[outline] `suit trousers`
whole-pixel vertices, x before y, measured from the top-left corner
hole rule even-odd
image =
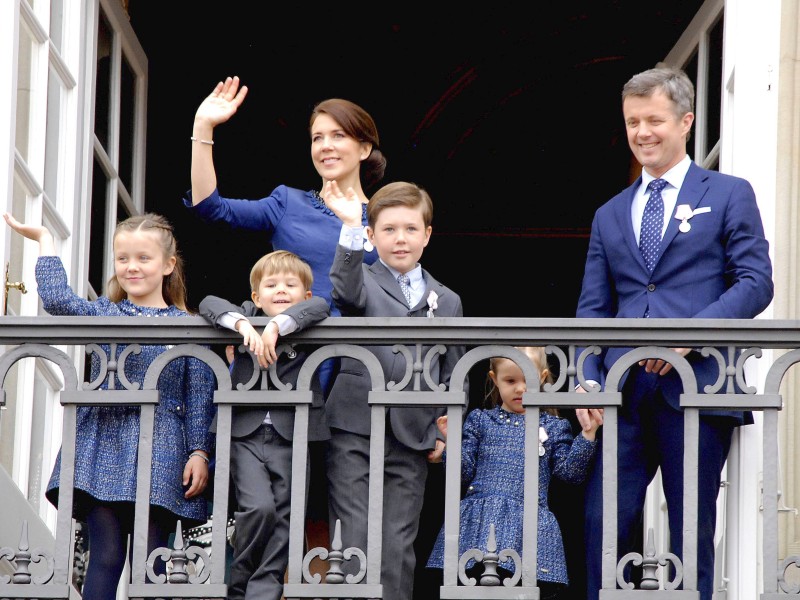
[[[643,368],[634,367],[623,388],[623,404],[618,413],[618,560],[628,552],[642,550],[633,547],[641,531],[646,490],[659,468],[667,504],[670,538],[670,551],[682,559],[683,531],[683,412],[672,408],[662,395],[658,375],[645,372]],[[729,418],[701,416],[699,429],[697,573],[701,600],[712,600],[714,572],[714,538],[716,522],[716,502],[721,482],[721,475],[730,447],[735,422]],[[595,465],[589,476],[586,495],[587,600],[597,600],[601,586],[602,544],[602,447],[598,447]]]
[[[281,600],[285,574],[288,563],[289,526],[291,503],[292,443],[281,437],[271,425],[262,425],[248,437],[231,439],[231,473],[236,499],[234,554],[231,569],[227,600]]]
[[[384,600],[408,600],[412,598],[416,562],[414,548],[414,542],[417,536],[428,470],[426,453],[408,448],[395,438],[387,421],[385,449],[381,576]],[[358,547],[367,555],[367,530],[370,441],[368,437],[332,428],[327,461],[329,484],[329,509],[331,536],[337,519],[341,520],[341,533],[343,548]],[[346,573],[358,573],[358,566],[347,563],[343,566]]]

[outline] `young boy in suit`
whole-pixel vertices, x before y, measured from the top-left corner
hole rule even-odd
[[[367,242],[376,248],[380,260],[371,265],[363,264],[362,203],[356,192],[349,188],[344,194],[334,181],[325,186],[325,203],[342,220],[343,225],[330,275],[333,286],[332,298],[343,316],[388,317],[461,317],[463,313],[460,296],[436,280],[418,262],[430,239],[432,216],[432,202],[427,192],[412,183],[397,182],[386,185],[374,194],[367,206]],[[436,418],[444,413],[444,409],[429,407],[388,407],[385,446],[381,580],[384,600],[407,600],[412,597],[415,564],[414,541],[418,530],[428,468],[427,461],[440,462],[444,443],[436,425]],[[329,521],[332,527],[340,519],[343,548],[355,546],[366,552],[371,414],[367,399],[372,385],[365,365],[354,358],[343,357],[340,370],[326,402],[326,414],[331,431],[327,464],[329,485]],[[394,353],[391,346],[374,346],[368,348],[380,361],[387,381],[401,381],[408,368],[403,353]],[[451,346],[431,363],[430,374],[434,383],[449,386],[452,370],[465,351],[464,346]],[[417,360],[414,347],[409,347],[411,354]],[[423,378],[422,389],[429,390]],[[431,348],[424,347],[422,357]]]
[[[291,507],[292,444],[295,408],[269,408],[252,406],[234,408],[232,413],[231,474],[238,509],[235,514],[236,534],[228,595],[228,600],[278,600],[282,597],[284,576],[288,563],[289,523]],[[262,369],[276,362],[276,372],[281,382],[295,385],[301,367],[313,347],[296,345],[290,353],[276,356],[276,344],[279,336],[304,329],[329,316],[329,303],[320,297],[312,297],[313,276],[310,266],[293,253],[281,250],[269,253],[256,262],[250,274],[252,300],[238,306],[216,296],[208,296],[199,304],[200,313],[217,327],[226,327],[242,333],[244,346],[254,353]],[[324,401],[318,371],[310,383],[313,397],[309,418],[308,442],[327,440],[330,434],[324,420]],[[248,355],[239,355],[231,365],[233,385],[249,382],[253,374],[253,362]],[[248,316],[271,316],[263,334],[259,334],[248,321]],[[216,430],[216,418],[210,429]]]

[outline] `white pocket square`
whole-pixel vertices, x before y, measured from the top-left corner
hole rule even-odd
[[[696,215],[711,212],[711,206],[701,207],[692,210],[689,204],[681,204],[676,207],[675,214],[674,218],[683,221],[687,220]]]

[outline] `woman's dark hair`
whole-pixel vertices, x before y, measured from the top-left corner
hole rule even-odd
[[[360,142],[370,143],[372,147],[371,153],[361,164],[361,174],[363,187],[367,190],[375,186],[383,179],[387,162],[385,157],[380,149],[379,137],[376,125],[370,114],[358,105],[348,100],[337,98],[331,98],[319,102],[312,111],[309,122],[309,129],[320,114],[326,114],[336,121],[345,133]]]

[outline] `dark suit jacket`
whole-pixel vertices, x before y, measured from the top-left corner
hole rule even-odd
[[[247,317],[266,315],[249,300],[238,306],[224,299],[214,296],[208,296],[200,303],[199,312],[216,327],[221,328],[219,321],[221,316],[228,312],[237,312]],[[289,307],[282,314],[293,317],[298,326],[296,331],[300,331],[328,317],[331,311],[327,301],[320,297],[314,297]],[[325,422],[324,411],[324,400],[318,370],[312,379],[311,386],[313,398],[309,419],[309,441],[329,440],[330,432]],[[245,437],[257,429],[263,421],[267,410],[263,407],[234,407],[232,414],[232,438]],[[299,371],[308,355],[315,350],[317,346],[303,345],[294,346],[295,356],[291,357],[284,353],[279,356],[276,371],[281,382],[296,384]],[[294,408],[270,407],[269,412],[274,428],[285,440],[291,440],[293,436],[294,418],[295,412]],[[253,372],[253,363],[250,356],[238,356],[231,365],[232,381],[234,385],[249,381]],[[216,430],[216,415],[211,427],[212,432]]]
[[[395,278],[380,260],[371,265],[362,264],[363,250],[355,252],[338,244],[330,274],[333,285],[332,297],[342,316],[387,317],[427,317],[427,298],[432,291],[438,295],[435,317],[459,317],[464,315],[460,296],[434,279],[432,275],[423,269],[426,291],[418,305],[410,309]],[[329,426],[366,436],[370,434],[370,413],[367,401],[372,382],[362,362],[343,356],[340,370],[327,401],[326,412]],[[413,450],[429,450],[434,448],[438,432],[434,419],[445,413],[443,408],[388,408],[388,415],[394,435],[402,443]],[[401,381],[407,365],[404,356],[392,352],[391,346],[370,346],[366,348],[375,354],[382,366],[387,381]],[[455,365],[465,352],[465,346],[449,346],[445,354],[438,357],[431,366],[431,375],[434,382],[449,385],[451,373]],[[429,390],[423,379],[421,385],[421,390]],[[423,358],[431,347],[423,346]],[[411,354],[416,358],[415,349],[410,347]]]
[[[695,318],[740,319],[754,318],[768,306],[773,297],[774,290],[769,250],[754,192],[750,184],[744,179],[703,169],[692,163],[680,190],[676,206],[687,203],[691,209],[710,208],[689,218],[691,229],[686,233],[678,231],[679,221],[671,217],[662,242],[658,261],[652,273],[648,272],[636,241],[631,218],[631,206],[642,178],[600,207],[594,216],[581,293],[576,314],[578,318],[641,318],[649,304],[649,318]],[[609,348],[603,355],[587,357],[584,372],[587,378],[602,382],[606,372],[628,348]],[[699,390],[717,380],[718,368],[714,357],[704,358],[696,351],[686,356],[694,368]],[[682,384],[673,369],[660,384],[668,402],[678,409]],[[708,411],[703,414],[718,414],[751,420],[749,413]]]

